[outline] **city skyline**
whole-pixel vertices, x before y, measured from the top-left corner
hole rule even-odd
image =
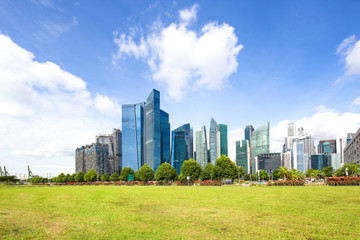
[[[204,125],[210,130],[209,121],[211,117],[228,126],[228,155],[234,162],[236,153],[235,142],[244,139],[244,127],[251,124],[255,129],[265,122],[270,121],[270,152],[280,152],[286,136],[287,124],[294,120],[316,139],[315,146],[319,140],[345,138],[348,132],[355,133],[360,125],[360,30],[358,26],[360,3],[356,1],[322,1],[301,3],[260,1],[228,2],[213,1],[211,5],[204,1],[168,2],[127,1],[108,4],[79,2],[35,1],[4,1],[0,2],[0,100],[2,104],[0,112],[0,166],[5,166],[13,174],[24,173],[28,164],[34,173],[43,175],[47,173],[74,172],[74,148],[93,141],[94,137],[100,133],[111,133],[113,128],[121,129],[121,104],[140,102],[154,87],[163,93],[162,109],[169,113],[170,131],[189,122],[195,131]]]

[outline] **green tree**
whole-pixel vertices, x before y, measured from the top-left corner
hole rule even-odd
[[[107,173],[104,173],[101,177],[101,181],[104,182],[105,182],[109,181],[110,177]]]
[[[352,164],[348,164],[347,169],[348,167],[348,175],[354,177],[356,176],[358,172],[359,166],[358,164],[354,164],[354,162],[350,163]]]
[[[110,175],[110,181],[117,182],[115,181],[119,181],[119,177],[117,173],[113,172],[115,173],[112,173],[111,177]]]
[[[135,172],[134,175],[134,180],[136,181],[140,181],[139,174],[139,170]]]
[[[120,175],[120,177],[119,177],[121,181],[127,181],[128,179],[128,175],[130,174],[134,174],[134,170],[129,167],[124,167],[121,172]]]
[[[281,174],[280,169],[276,169],[275,171],[271,173],[272,177],[273,180],[277,180],[281,178],[282,177]]]
[[[237,172],[239,177],[240,175],[240,178],[244,177],[244,176],[246,172],[244,167],[240,166],[238,167],[237,168]]]
[[[198,180],[200,176],[202,169],[202,168],[195,160],[191,158],[191,159],[184,161],[182,166],[181,168],[181,172],[179,178],[182,181],[187,181],[187,176],[189,176],[189,180],[192,181]]]
[[[97,179],[97,174],[93,169],[89,169],[91,170],[85,174],[84,177],[84,181],[89,182],[95,182]]]
[[[324,173],[326,177],[330,177],[334,176],[334,174],[335,172],[333,167],[331,166],[327,166],[329,167],[324,167],[322,170]]]
[[[312,169],[308,169],[305,174],[306,174],[306,177],[310,177],[310,181],[312,181],[312,178],[316,178],[317,173],[316,170]]]
[[[265,170],[260,170],[258,176],[261,178],[259,179],[263,179],[267,181],[269,180],[269,176]]]
[[[207,180],[211,180],[214,175],[214,167],[216,166],[212,165],[214,164],[208,163],[205,167],[201,173],[200,177],[202,181]]]
[[[66,183],[68,183],[69,182],[70,174],[69,173],[65,176],[64,181]]]
[[[63,183],[65,180],[65,175],[66,174],[62,173],[58,175],[56,179],[56,182],[61,183]]]
[[[70,175],[68,179],[69,182],[75,182],[75,178],[76,174],[75,173],[71,175]]]
[[[281,177],[283,177],[284,180],[288,177],[289,173],[285,166],[283,166],[279,168],[279,172]]]
[[[220,156],[216,161],[216,163],[214,168],[214,172],[215,178],[220,179],[218,180],[227,179],[235,179],[237,175],[237,170],[235,165],[229,158],[224,155]]]
[[[76,182],[84,182],[84,175],[85,175],[83,171],[80,171],[80,172],[76,174],[75,179]]]
[[[176,180],[178,176],[175,169],[168,163],[164,162],[166,163],[161,164],[158,168],[155,175],[155,179],[158,181],[172,181]]]
[[[146,164],[145,164],[139,169],[138,173],[138,177],[140,181],[152,181],[154,179],[155,175],[155,173],[153,169]]]

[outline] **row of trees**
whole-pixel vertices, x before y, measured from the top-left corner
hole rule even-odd
[[[340,176],[346,176],[347,171],[349,176],[357,176],[359,167],[357,164],[345,164],[335,172],[333,167],[326,167],[320,171],[321,170],[308,169],[306,173],[293,169],[288,170],[284,166],[272,172],[270,176],[264,169],[255,174],[246,174],[244,167],[237,167],[229,158],[223,155],[217,160],[215,165],[208,163],[203,169],[193,158],[183,162],[180,175],[178,175],[175,169],[168,163],[164,163],[159,166],[156,173],[152,168],[145,164],[138,171],[134,172],[134,170],[128,167],[124,167],[119,176],[116,172],[110,176],[107,174],[99,175],[92,168],[88,173],[81,172],[71,175],[62,173],[49,181],[54,182],[62,183],[71,182],[119,181],[127,181],[130,174],[133,175],[135,181],[153,181],[153,180],[165,182],[178,180],[183,181],[209,180],[238,179],[242,179],[247,181],[251,180],[255,181],[260,179],[265,180],[270,180],[287,179],[291,180],[296,179],[304,179],[307,177],[321,179],[325,179],[325,177]],[[49,180],[39,177],[31,179],[33,183],[47,182]]]

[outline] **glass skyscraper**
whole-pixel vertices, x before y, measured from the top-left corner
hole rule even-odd
[[[137,104],[130,104],[122,105],[122,168],[126,167],[130,167],[135,171],[139,170],[143,163],[143,122],[144,120],[143,115],[144,103],[139,103]]]
[[[122,159],[123,162],[122,167],[130,167],[135,171],[139,170],[143,164],[147,164],[156,171],[160,164],[164,162],[170,163],[170,130],[169,115],[160,109],[160,92],[154,89],[153,90],[148,97],[146,103],[132,104],[122,105],[122,125],[123,131],[122,152],[123,150]]]
[[[172,165],[176,170],[179,175],[181,171],[181,167],[184,161],[189,159],[192,158],[192,151],[193,137],[192,133],[193,133],[192,129],[189,124],[185,124],[180,127],[172,131]]]
[[[208,154],[207,143],[206,130],[205,126],[202,126],[201,128],[196,131],[196,160],[203,168],[207,165],[208,161]]]
[[[212,118],[210,124],[209,136],[210,146],[210,161],[214,166],[218,157],[220,157],[220,132],[219,127],[216,121]]]
[[[228,156],[228,130],[227,125],[223,124],[219,124],[220,136],[220,155],[224,155]]]
[[[242,140],[240,141],[236,141],[236,165],[239,166],[244,167],[246,173],[249,173],[250,169],[250,152],[249,145],[247,140]]]
[[[248,140],[249,143],[251,143],[251,135],[254,130],[253,126],[251,125],[247,125],[249,126],[246,126],[244,131],[245,133],[245,140]]]
[[[251,139],[251,173],[255,173],[255,163],[254,159],[257,155],[265,153],[270,153],[270,125],[268,121],[267,123],[257,128],[252,132]]]

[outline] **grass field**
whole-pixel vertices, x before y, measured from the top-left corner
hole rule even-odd
[[[137,186],[37,186],[0,186],[0,238],[5,239],[192,239],[339,239],[360,239],[360,187],[248,187],[226,186],[221,187]]]

